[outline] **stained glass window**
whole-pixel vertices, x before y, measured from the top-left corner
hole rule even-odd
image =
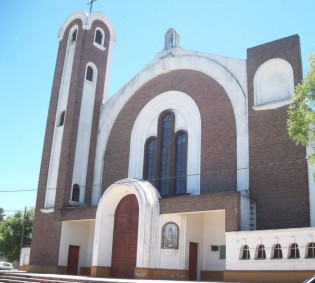
[[[186,183],[187,161],[187,133],[180,133],[176,138],[176,151],[175,172],[175,194],[184,194],[186,190]]]
[[[170,113],[168,113],[163,117],[162,121],[161,138],[160,158],[159,175],[159,189],[161,196],[165,196],[169,194],[170,181],[170,171],[171,153],[172,131],[172,117]]]
[[[154,185],[155,185],[156,164],[156,157],[157,143],[157,139],[155,138],[151,138],[147,141],[146,146],[146,163],[145,174],[144,178],[150,182]]]

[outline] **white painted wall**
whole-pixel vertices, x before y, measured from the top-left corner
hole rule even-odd
[[[59,93],[58,103],[56,115],[55,120],[55,125],[52,144],[47,183],[46,191],[44,208],[53,208],[55,205],[55,199],[56,193],[59,167],[64,126],[58,126],[60,119],[61,113],[67,109],[67,105],[72,72],[73,62],[75,51],[76,42],[71,42],[72,34],[78,27],[76,24],[70,31],[68,37],[68,41],[64,64],[63,71]],[[64,119],[67,120],[67,112]]]
[[[94,107],[95,95],[97,83],[97,76],[98,74],[96,66],[92,63],[88,63],[87,66],[91,66],[93,70],[93,83],[85,79],[84,83],[81,106],[80,113],[79,123],[76,146],[73,175],[71,192],[72,191],[74,183],[80,185],[80,198],[79,202],[84,203],[86,183],[87,169],[88,165],[90,144],[92,124]],[[71,193],[70,198],[72,197],[72,193]]]
[[[225,245],[225,211],[215,211],[211,212],[204,213],[204,234],[203,245],[204,249],[203,254],[203,264],[201,268],[203,270],[213,270],[217,271],[225,270],[226,261],[220,258],[220,251],[211,251],[211,245],[215,245],[219,246],[221,245]]]
[[[157,268],[168,269],[174,269],[185,270],[185,249],[186,251],[185,240],[186,236],[185,229],[186,223],[186,218],[184,214],[162,214],[159,218],[159,231],[161,231],[159,234],[159,242],[158,240],[159,250],[157,262]],[[179,229],[179,249],[161,249],[162,241],[162,229],[166,222],[174,222],[178,225]]]
[[[31,248],[29,247],[25,247],[21,249],[20,259],[19,261],[19,265],[20,267],[23,266],[29,265],[29,261]]]
[[[239,232],[226,232],[227,257],[226,266],[226,270],[315,270],[315,260],[306,258],[306,247],[308,243],[315,241],[315,228],[311,228],[306,228],[284,229],[270,230]],[[289,246],[294,242],[298,244],[300,255],[300,259],[288,259],[289,251]],[[266,259],[262,260],[255,260],[256,248],[261,244],[265,245]],[[275,244],[280,244],[282,248],[283,259],[272,259],[272,249]],[[248,244],[251,258],[248,260],[241,260],[241,247]]]
[[[95,224],[95,220],[82,220],[80,221],[63,221],[62,223],[60,243],[59,252],[59,256],[58,265],[63,266],[67,266],[68,257],[69,245],[73,245],[80,246],[79,255],[79,266],[78,270],[80,270],[80,267],[92,267],[92,249],[94,237]]]
[[[200,280],[200,272],[202,268],[203,259],[204,253],[204,214],[202,213],[192,213],[190,214],[186,214],[186,230],[185,255],[185,267],[188,271],[189,267],[189,246],[190,242],[193,242],[198,244],[198,255],[197,276],[197,280]]]
[[[313,174],[315,171],[315,167],[313,163],[309,161],[307,162],[308,168],[308,173],[309,193],[309,197],[310,217],[310,225],[311,227],[315,227],[315,183],[314,179]],[[306,147],[306,151],[307,155],[313,154],[314,152],[313,146],[310,144]]]
[[[157,263],[156,268],[167,269],[189,270],[189,243],[192,242],[198,243],[198,277],[201,270],[211,270],[218,271],[225,270],[225,260],[220,260],[219,252],[211,252],[211,245],[225,245],[225,211],[213,211],[209,212],[193,213],[171,214],[161,214],[159,217],[159,237],[158,241],[159,251],[157,255]],[[161,249],[162,237],[162,229],[166,222],[175,222],[179,228],[179,249]]]

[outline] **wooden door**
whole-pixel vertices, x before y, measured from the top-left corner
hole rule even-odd
[[[67,274],[72,275],[77,275],[78,273],[79,252],[79,247],[80,246],[69,245],[68,258],[67,270]]]
[[[112,264],[111,267],[111,276],[117,278],[134,278],[134,271],[136,266],[137,248],[138,226],[139,208],[137,200],[135,195],[128,195],[121,200],[116,209],[115,213],[115,217],[113,239]]]
[[[198,244],[196,243],[190,242],[189,251],[189,280],[197,280],[197,269],[198,251]]]

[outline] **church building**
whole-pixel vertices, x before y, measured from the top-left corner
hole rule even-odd
[[[157,279],[234,281],[267,278],[303,278],[315,272],[315,184],[311,174],[314,169],[305,159],[307,149],[295,145],[289,138],[286,125],[288,105],[292,102],[295,87],[302,79],[302,70],[299,35],[294,35],[247,49],[247,59],[238,59],[183,49],[180,44],[180,35],[171,27],[161,39],[162,51],[152,55],[153,60],[109,99],[108,90],[113,47],[116,37],[114,26],[102,12],[87,13],[80,11],[72,14],[65,20],[58,33],[59,47],[50,101],[41,166],[32,243],[28,271],[37,272],[86,275],[100,277]]]

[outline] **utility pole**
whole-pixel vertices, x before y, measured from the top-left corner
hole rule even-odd
[[[21,258],[21,251],[23,247],[24,241],[24,232],[25,226],[26,210],[26,205],[25,208],[23,219],[22,226],[21,234],[20,249],[20,256]],[[20,266],[20,258],[19,257],[18,263],[19,268]]]

